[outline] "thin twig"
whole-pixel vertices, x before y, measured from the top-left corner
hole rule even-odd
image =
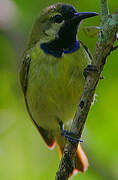
[[[101,18],[101,23],[102,25],[107,21],[109,13],[108,2],[107,0],[100,0],[100,4]]]

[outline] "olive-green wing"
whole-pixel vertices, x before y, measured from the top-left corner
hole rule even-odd
[[[29,108],[26,96],[27,89],[28,83],[28,74],[30,66],[31,60],[30,56],[29,55],[25,55],[27,56],[24,56],[21,66],[20,71],[20,81],[21,85],[24,95],[26,106],[28,112],[33,122],[37,128],[43,138],[45,142],[48,146],[49,148],[53,148],[55,143],[55,139],[54,138],[51,134],[52,133],[48,131],[39,126],[38,126],[31,113]]]
[[[23,58],[23,60],[21,64],[20,71],[20,80],[21,86],[25,97],[28,83],[28,74],[31,60],[30,55],[25,55]]]

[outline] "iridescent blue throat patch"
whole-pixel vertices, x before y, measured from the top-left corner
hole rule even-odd
[[[50,54],[56,57],[57,57],[61,58],[63,53],[65,54],[72,53],[78,50],[80,47],[78,40],[77,39],[73,47],[69,49],[63,50],[59,48],[54,47],[54,43],[52,48],[52,46],[50,46],[50,43],[44,43],[40,44],[40,48],[47,54]]]
[[[79,49],[80,47],[78,40],[76,40],[76,42],[73,48],[65,50],[64,52],[65,54],[70,53],[72,53]]]

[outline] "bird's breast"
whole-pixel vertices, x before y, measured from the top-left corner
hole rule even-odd
[[[33,117],[39,125],[48,129],[52,128],[53,127],[57,125],[56,118],[57,118],[61,120],[65,123],[73,118],[78,103],[84,86],[84,82],[83,71],[86,65],[87,65],[88,59],[87,55],[84,51],[84,50],[79,49],[79,50],[71,54],[66,54],[61,57],[63,58],[56,58],[50,55],[45,54],[40,50],[36,49],[32,52],[31,57],[32,61],[30,66],[28,78],[27,99],[30,111],[31,111]]]

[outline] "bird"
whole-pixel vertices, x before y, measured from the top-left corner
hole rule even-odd
[[[66,141],[67,140],[72,141],[76,140],[69,132],[70,127],[75,113],[84,87],[85,79],[83,73],[84,69],[91,61],[89,54],[87,50],[84,46],[82,42],[78,40],[79,35],[77,36],[79,30],[80,22],[84,19],[99,15],[94,12],[77,12],[73,6],[69,4],[60,3],[56,3],[43,10],[39,17],[36,20],[32,28],[27,46],[23,54],[21,63],[20,72],[20,81],[24,97],[27,110],[33,122],[37,128],[46,144],[52,149],[57,143],[60,154],[62,155]],[[75,167],[73,172],[77,171],[82,172],[86,171],[89,165],[87,157],[79,142],[78,144],[75,161]]]

